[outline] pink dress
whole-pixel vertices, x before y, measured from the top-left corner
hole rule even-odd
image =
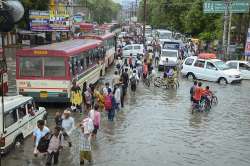
[[[100,112],[96,111],[94,113],[94,126],[95,128],[99,128],[100,127],[100,123],[101,117]]]

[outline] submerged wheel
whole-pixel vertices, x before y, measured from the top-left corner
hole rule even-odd
[[[213,96],[212,99],[211,104],[213,105],[217,105],[218,104],[218,100],[217,96]]]
[[[188,73],[187,75],[187,79],[190,80],[195,80],[196,78],[194,74],[192,73]]]
[[[218,80],[219,84],[224,84],[222,85],[228,84],[228,81],[224,78],[223,77]]]

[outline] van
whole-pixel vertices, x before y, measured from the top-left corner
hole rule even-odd
[[[242,79],[241,74],[240,72],[235,69],[231,69],[226,63],[220,60],[215,58],[210,59],[212,58],[205,59],[200,56],[198,57],[194,56],[192,57],[193,56],[186,58],[182,66],[182,70],[181,71],[182,75],[188,77],[186,78],[191,79],[195,80],[195,79],[211,81],[217,82],[221,84],[236,83],[240,83]],[[212,54],[208,54],[209,56]]]
[[[42,119],[46,121],[47,113],[45,109],[46,108],[41,107],[37,108],[32,97],[26,97],[20,95],[16,96],[4,97],[4,105],[0,104],[0,146],[1,154],[8,152],[13,146],[14,148],[16,144],[21,143],[25,138],[31,134],[36,127],[37,125],[37,121]]]
[[[131,54],[135,57],[138,55],[136,54],[143,55],[144,53],[144,48],[142,44],[129,44],[131,45],[126,45],[123,49],[123,56],[124,58],[128,58],[130,55]]]

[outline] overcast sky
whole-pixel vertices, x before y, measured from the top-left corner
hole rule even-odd
[[[126,4],[133,1],[137,1],[135,0],[112,0],[114,1],[125,5]],[[138,0],[138,1],[139,1],[140,0]]]

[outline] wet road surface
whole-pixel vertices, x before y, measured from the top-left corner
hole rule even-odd
[[[243,83],[238,85],[219,85],[215,83],[204,82],[205,85],[209,85],[216,93],[220,103],[207,113],[191,113],[189,97],[189,89],[193,83],[182,78],[180,82],[180,87],[177,91],[151,87],[147,89],[141,82],[135,95],[129,93],[126,103],[125,108],[117,114],[115,121],[111,123],[107,121],[107,116],[103,113],[101,127],[97,136],[97,141],[93,143],[93,155],[94,161],[92,165],[101,166],[153,166],[151,165],[163,166],[167,165],[174,166],[184,165],[189,166],[197,165],[202,166],[220,165],[233,166],[250,166],[250,99],[250,81],[243,81]],[[32,155],[32,144],[31,137],[25,140],[23,145],[10,153],[3,159],[2,164],[5,166],[40,166],[44,165],[45,157],[34,158]],[[73,134],[73,147],[70,149],[66,147],[60,155],[60,166],[78,166],[79,162],[78,137],[79,131],[75,130]],[[63,111],[64,107],[56,104],[47,107],[49,114],[49,126],[53,126],[53,118],[56,111]],[[78,113],[74,113],[76,121],[82,118]]]

